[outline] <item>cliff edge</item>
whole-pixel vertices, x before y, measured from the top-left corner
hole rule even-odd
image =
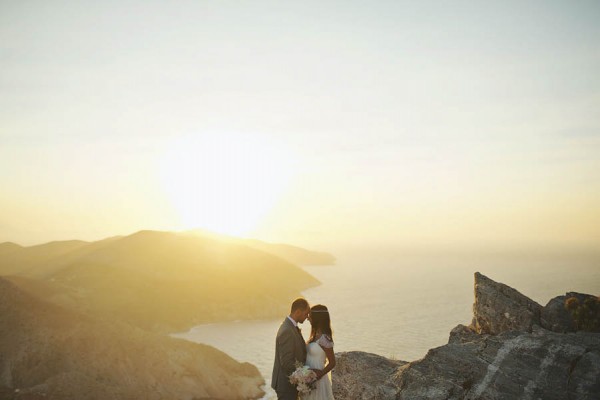
[[[398,362],[385,370],[380,369],[381,360],[372,355],[363,355],[357,352],[338,354],[343,363],[350,353],[355,358],[359,358],[360,369],[351,371],[337,367],[332,375],[336,400],[354,399],[371,400],[396,400],[437,399],[468,400],[541,399],[550,400],[572,399],[579,400],[598,399],[600,391],[600,302],[597,296],[571,292],[554,298],[544,307],[508,286],[476,272],[475,277],[475,298],[472,323],[468,326],[459,325],[450,332],[449,344],[430,350],[424,358],[410,363]],[[356,389],[350,382],[360,382],[371,389],[362,391],[359,397],[351,393]],[[374,377],[370,371],[382,371]]]

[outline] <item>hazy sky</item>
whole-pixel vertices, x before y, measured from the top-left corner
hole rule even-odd
[[[0,1],[0,240],[31,244],[52,240],[77,238],[91,240],[143,229],[181,230],[194,227],[324,248],[356,243],[390,245],[535,245],[600,246],[600,3],[596,1],[363,1],[251,1],[116,1]]]

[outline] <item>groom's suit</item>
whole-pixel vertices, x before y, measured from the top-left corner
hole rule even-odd
[[[295,365],[297,361],[305,365],[307,352],[305,342],[299,329],[295,327],[290,319],[286,318],[281,325],[277,333],[275,355],[271,386],[277,393],[279,400],[296,400],[298,395],[296,388],[289,381],[289,377],[296,369]]]

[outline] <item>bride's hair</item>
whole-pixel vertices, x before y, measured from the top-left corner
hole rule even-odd
[[[329,312],[326,306],[319,304],[311,307],[310,314],[311,332],[310,336],[309,343],[316,340],[315,336],[318,330],[323,334],[327,335],[332,340],[332,332]]]

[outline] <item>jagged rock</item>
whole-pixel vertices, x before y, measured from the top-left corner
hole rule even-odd
[[[547,304],[541,311],[541,323],[543,327],[551,331],[564,333],[567,332],[575,332],[576,328],[575,324],[570,314],[566,308],[565,305],[566,296],[559,296],[550,300]]]
[[[469,327],[461,324],[457,325],[450,333],[449,339],[449,343],[463,343],[470,342],[474,340],[477,340],[480,336]]]
[[[600,381],[598,373],[600,368],[600,335],[591,333],[559,334],[536,328],[533,333],[525,333],[516,331],[508,332],[495,336],[491,335],[480,336],[478,340],[466,343],[452,343],[429,351],[424,359],[410,363],[400,370],[397,383],[399,388],[398,400],[428,399],[432,400],[459,399],[469,400],[474,399],[543,399],[547,400],[578,399],[592,399],[595,393],[600,393]]]
[[[475,275],[475,302],[473,306],[473,318],[471,326],[477,333],[484,334],[497,334],[514,330],[527,332],[531,332],[534,324],[540,325],[540,315],[542,306],[520,293],[516,290],[506,285],[496,282],[477,272]]]
[[[393,381],[393,376],[400,366],[406,364],[406,361],[392,360],[370,353],[355,351],[336,354],[336,366],[332,375],[332,379],[334,396],[336,400],[395,400],[397,389]]]
[[[600,306],[598,297],[580,293],[570,292],[565,295],[556,297],[550,300],[546,306],[541,311],[541,323],[544,328],[557,332],[574,332],[580,330],[600,332]]]
[[[530,400],[583,400],[600,399],[600,333],[579,331],[570,333],[553,332],[540,326],[540,322],[556,321],[549,326],[564,329],[564,298],[553,299],[542,311],[541,306],[509,287],[477,273],[475,277],[475,288],[474,322],[472,326],[459,325],[451,331],[448,344],[430,350],[424,358],[398,367],[391,378],[385,378],[383,374],[370,382],[372,369],[380,360],[351,369],[345,368],[335,370],[336,399],[341,400],[362,398],[354,393],[361,393],[356,383],[385,384],[387,390],[385,399],[406,400],[474,400],[478,399],[493,400],[525,399]],[[597,296],[568,293],[566,298],[577,297],[577,302],[570,300],[571,306],[586,304],[578,316],[580,325],[594,328],[599,305]]]

